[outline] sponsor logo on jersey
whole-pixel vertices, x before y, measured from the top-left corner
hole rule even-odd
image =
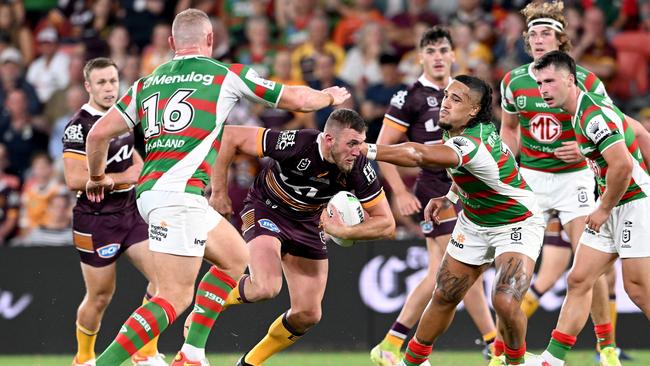
[[[421,221],[420,223],[420,227],[423,234],[428,234],[432,232],[434,228],[433,223],[432,221]]]
[[[203,247],[201,246],[205,246],[206,243],[206,239],[200,240],[202,239],[195,238],[194,240],[194,244]]]
[[[159,225],[155,225],[151,224],[149,230],[149,239],[157,241],[161,241],[165,238],[167,238],[168,232],[167,224],[163,221]]]
[[[297,166],[297,168],[299,171],[303,171],[307,169],[311,162],[310,159],[306,158],[302,158]]]
[[[548,114],[536,114],[530,121],[530,131],[532,136],[538,141],[544,143],[551,143],[556,141],[562,134],[562,125],[554,115]]]
[[[432,96],[428,96],[426,99],[428,106],[432,108],[438,107],[438,102],[436,98]]]
[[[82,126],[79,124],[75,124],[67,127],[64,132],[63,141],[65,143],[83,143],[84,141]]]
[[[452,236],[450,240],[450,243],[456,247],[460,248],[458,249],[463,249],[464,247],[465,236],[461,233],[454,237]]]
[[[611,131],[604,118],[600,115],[596,115],[590,119],[587,123],[585,130],[586,133],[589,138],[594,144],[598,145],[608,137],[616,133],[618,131]]]
[[[523,95],[521,95],[517,97],[516,100],[517,107],[521,109],[525,108],[527,99],[527,97]]]
[[[198,82],[204,84],[202,85],[208,86],[212,84],[214,80],[214,75],[196,73],[194,71],[189,74],[169,75],[152,75],[144,81],[143,88],[147,88],[151,86],[160,85],[166,85],[179,83],[184,82]]]
[[[115,256],[118,252],[121,245],[118,243],[113,243],[101,247],[96,249],[97,254],[102,258],[111,258]]]
[[[119,152],[115,153],[110,159],[109,158],[106,164],[109,165],[114,162],[119,163],[123,161],[127,160],[132,157],[133,151],[133,146],[124,145],[117,151]]]
[[[403,107],[405,103],[405,99],[408,94],[408,90],[400,90],[396,94],[395,93],[391,99],[390,104],[395,107],[399,109]]]
[[[512,242],[513,240],[513,244],[521,244],[522,234],[521,232],[522,228],[523,227],[515,227],[517,228],[512,228],[511,237]]]
[[[369,162],[364,166],[363,171],[363,173],[368,183],[371,183],[377,179],[377,175],[375,171],[370,162]]]
[[[270,90],[273,90],[276,84],[275,82],[265,79],[259,76],[259,75],[256,71],[251,68],[247,71],[247,72],[245,76],[246,79],[256,84],[257,85],[261,86]]]
[[[278,150],[284,150],[289,147],[291,147],[296,144],[295,143],[295,139],[297,131],[298,130],[287,130],[281,132],[278,138],[275,149]]]
[[[279,227],[272,221],[268,219],[260,219],[259,221],[258,219],[258,224],[263,228],[264,228],[273,232],[279,233],[280,231]]]
[[[320,239],[323,244],[327,243],[326,242],[325,232],[324,231],[320,231],[319,234]],[[323,249],[325,249],[328,247],[324,246],[323,245]]]
[[[631,231],[627,228],[623,230],[622,235],[622,239],[623,243],[627,243],[630,241],[631,237]],[[624,246],[622,247],[630,248],[631,246],[627,245],[629,246]]]
[[[475,146],[470,140],[465,137],[461,136],[456,136],[451,139],[454,148],[461,153],[461,156],[465,156],[472,152],[475,148]]]
[[[535,107],[538,108],[549,108],[548,104],[545,102],[535,102]]]

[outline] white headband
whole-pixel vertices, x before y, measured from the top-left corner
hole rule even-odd
[[[528,23],[528,27],[529,29],[535,26],[546,26],[551,28],[558,32],[564,33],[564,28],[561,22],[551,18],[538,18],[533,20],[532,20]]]

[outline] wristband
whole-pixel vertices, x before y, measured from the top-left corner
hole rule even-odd
[[[94,182],[102,181],[105,177],[105,174],[100,174],[102,175],[92,175],[90,176],[90,180]]]
[[[457,204],[459,197],[456,193],[450,190],[449,190],[447,194],[445,196],[448,200],[454,204]]]
[[[367,144],[367,151],[366,155],[367,159],[371,160],[375,160],[377,153],[377,145],[375,144]]]

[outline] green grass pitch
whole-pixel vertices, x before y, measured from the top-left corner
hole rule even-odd
[[[332,353],[328,352],[316,353],[286,352],[278,355],[266,362],[264,366],[371,366],[368,354],[359,352],[351,353]],[[478,352],[464,352],[434,351],[430,360],[432,366],[483,366],[487,365]],[[6,356],[0,355],[0,365],[13,366],[57,366],[70,364],[72,356],[33,355],[13,356]],[[593,360],[594,353],[590,351],[573,351],[566,366],[595,366],[598,364]],[[634,357],[634,361],[624,361],[623,366],[650,366],[650,350],[628,350],[629,354]],[[212,365],[217,366],[233,366],[240,355],[231,354],[211,354],[209,358]],[[171,363],[173,355],[167,355],[167,361]],[[132,365],[126,362],[122,365]]]

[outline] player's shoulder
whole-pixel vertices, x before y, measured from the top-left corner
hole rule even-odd
[[[101,116],[101,114],[95,114],[88,110],[87,105],[85,105],[75,113],[68,122],[66,126],[66,129],[71,126],[80,126],[83,128],[89,129]]]
[[[425,92],[425,87],[419,81],[415,81],[415,82],[409,85],[404,88],[399,90],[393,94],[390,101],[390,105],[396,108],[401,109],[406,105],[418,104],[418,100],[422,99],[422,97]]]
[[[502,80],[502,84],[507,87],[509,86],[514,82],[518,80],[522,80],[522,78],[527,78],[525,79],[531,78],[529,73],[530,63],[526,63],[528,64],[521,65],[511,70],[505,74]]]

